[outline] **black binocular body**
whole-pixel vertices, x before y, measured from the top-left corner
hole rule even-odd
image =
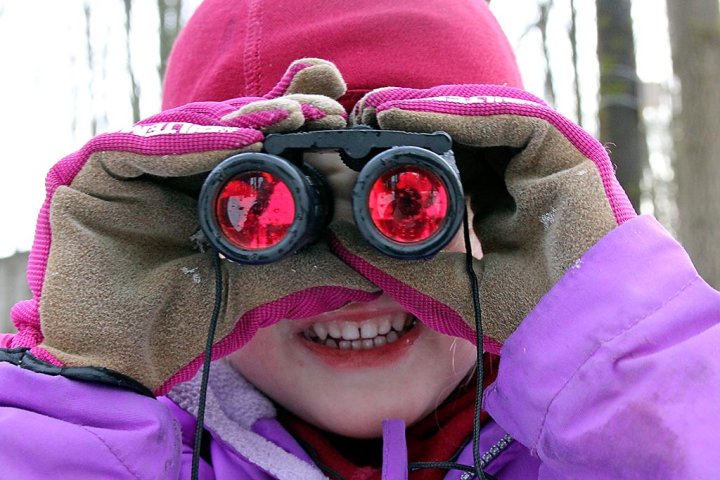
[[[242,153],[227,158],[212,170],[204,182],[198,201],[200,227],[208,243],[228,260],[246,264],[263,264],[277,261],[319,238],[333,217],[333,192],[322,174],[303,160],[305,152],[336,151],[347,166],[359,173],[352,191],[353,216],[358,229],[367,241],[384,254],[400,259],[423,259],[432,257],[452,240],[462,221],[465,205],[462,187],[452,152],[452,140],[445,132],[425,133],[379,130],[360,126],[346,129],[310,131],[267,135],[261,152]]]

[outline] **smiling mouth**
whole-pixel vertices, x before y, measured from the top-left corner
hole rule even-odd
[[[392,314],[360,322],[335,320],[323,322],[317,322],[312,324],[302,332],[302,336],[311,343],[338,350],[370,350],[382,347],[396,342],[414,328],[418,320],[413,316],[404,312],[397,312]]]

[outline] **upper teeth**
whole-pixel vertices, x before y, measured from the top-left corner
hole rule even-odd
[[[343,321],[331,321],[314,323],[304,331],[304,337],[331,347],[343,349],[347,348],[362,349],[371,348],[394,342],[414,324],[414,318],[407,313],[399,313],[361,322]]]

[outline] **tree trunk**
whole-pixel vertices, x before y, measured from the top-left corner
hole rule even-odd
[[[140,91],[134,73],[132,64],[131,45],[130,39],[131,33],[132,0],[124,0],[125,14],[126,51],[126,63],[130,84],[131,91],[130,93],[133,119],[133,123],[140,121]]]
[[[640,187],[643,169],[647,163],[647,147],[641,112],[632,25],[630,0],[596,0],[598,37],[597,52],[599,61],[600,73],[599,135],[601,141],[611,150],[611,158],[617,169],[617,176],[635,209],[639,209],[641,192]]]
[[[550,49],[547,28],[549,16],[551,10],[553,6],[553,0],[545,0],[539,3],[539,18],[536,25],[541,34],[542,40],[542,47],[545,60],[546,69],[545,70],[545,99],[553,108],[556,104],[556,97],[552,72],[550,65]]]
[[[720,159],[720,90],[717,85],[720,78],[720,16],[718,0],[667,0],[672,55],[674,72],[680,83],[680,98],[681,110],[676,118],[677,126],[676,152],[674,166],[678,192],[679,236],[702,276],[716,288],[720,288]]]
[[[16,253],[10,257],[0,259],[0,285],[2,285],[2,289],[0,289],[0,333],[14,332],[15,330],[9,315],[11,307],[20,300],[31,298],[31,293],[28,287],[25,273],[28,257],[27,251],[22,253]]]
[[[172,46],[178,34],[182,27],[182,0],[158,0],[157,4],[160,21],[160,28],[159,32],[160,38],[160,57],[159,74],[161,82],[163,81],[167,65],[167,60],[171,51]]]
[[[576,110],[576,120],[578,125],[583,126],[582,98],[580,85],[579,70],[579,60],[577,42],[577,11],[575,5],[574,0],[570,0],[571,19],[570,28],[570,38],[572,57],[573,72],[574,76],[573,84]]]

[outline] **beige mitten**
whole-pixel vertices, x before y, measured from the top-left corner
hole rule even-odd
[[[396,88],[379,89],[366,95],[355,108],[351,121],[381,128],[420,132],[446,131],[454,140],[453,150],[460,170],[465,193],[469,197],[474,215],[474,232],[479,237],[484,255],[475,268],[480,281],[480,295],[484,334],[502,343],[566,271],[576,265],[583,253],[614,227],[636,215],[618,184],[605,149],[588,134],[532,96],[517,89],[488,85],[452,85],[423,90]],[[471,326],[475,324],[468,309],[462,312],[462,302],[452,296],[452,272],[460,267],[446,267],[446,282],[424,282],[421,291],[459,312]],[[393,263],[366,251],[357,253],[365,260],[405,283],[421,282],[411,275],[406,264]],[[446,324],[430,325],[441,331],[448,331]]]
[[[174,384],[191,377],[199,367],[215,302],[215,275],[212,264],[213,253],[200,251],[191,238],[198,228],[196,197],[204,175],[222,160],[236,152],[260,150],[265,132],[344,127],[346,114],[336,100],[346,88],[333,64],[313,58],[295,61],[277,87],[266,97],[195,103],[161,113],[126,130],[98,136],[77,153],[61,161],[48,175],[48,199],[39,220],[37,241],[30,262],[35,299],[15,312],[26,319],[11,346],[31,348],[33,356],[62,367],[101,367],[125,374],[160,395]],[[213,357],[229,354],[249,340],[257,329],[285,318],[295,318],[338,307],[350,300],[373,299],[379,290],[333,256],[324,244],[317,244],[272,265],[248,266],[222,261],[223,297]],[[41,333],[37,322],[38,303]]]

